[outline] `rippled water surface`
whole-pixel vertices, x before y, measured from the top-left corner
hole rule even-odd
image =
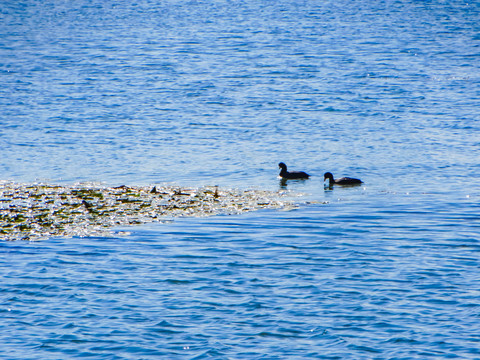
[[[0,241],[0,357],[7,359],[58,359],[77,358],[128,359],[480,359],[480,284],[480,122],[478,104],[480,93],[480,7],[476,1],[245,1],[232,3],[221,1],[32,1],[8,1],[0,4],[0,181],[30,184],[38,182],[69,185],[79,182],[98,182],[108,186],[165,184],[198,188],[217,185],[222,189],[292,190],[303,194],[300,207],[289,211],[266,209],[239,215],[176,219],[172,222],[116,228],[114,237],[51,238],[36,242]],[[362,178],[362,187],[323,189],[323,172]],[[312,174],[310,180],[279,183],[277,163]]]

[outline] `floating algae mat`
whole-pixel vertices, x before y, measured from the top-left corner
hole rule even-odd
[[[60,186],[41,184],[0,183],[0,239],[9,240],[35,240],[52,237],[95,236],[109,236],[111,227],[166,221],[172,217],[189,216],[206,216],[222,214],[235,214],[262,209],[289,208],[295,205],[290,200],[286,200],[286,193],[273,192],[257,190],[223,190],[216,187],[207,187],[196,189],[188,189],[171,186],[139,187],[131,186],[107,187],[91,184],[81,184],[69,186]]]

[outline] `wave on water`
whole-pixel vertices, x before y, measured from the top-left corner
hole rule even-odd
[[[216,186],[190,189],[173,186],[156,186],[142,187],[134,186],[104,187],[89,183],[64,186],[41,184],[0,183],[0,237],[6,240],[35,240],[58,236],[66,237],[83,236],[110,236],[112,227],[166,221],[171,217],[190,216],[207,216],[223,214],[237,214],[262,209],[275,209],[296,207],[290,196],[294,194],[284,191],[276,192],[260,190],[238,190],[220,189]]]

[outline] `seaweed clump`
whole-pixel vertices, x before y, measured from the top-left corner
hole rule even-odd
[[[61,186],[42,184],[32,184],[0,183],[0,239],[9,240],[36,240],[53,237],[96,236],[110,236],[112,227],[166,221],[173,217],[190,216],[207,216],[223,214],[235,214],[267,208],[275,209],[293,206],[290,201],[281,199],[286,194],[257,190],[221,190],[216,187],[205,187],[197,189],[188,189],[171,186],[140,187],[134,186],[104,187],[92,184],[81,184],[70,186]]]

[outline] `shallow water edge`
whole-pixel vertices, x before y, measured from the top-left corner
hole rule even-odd
[[[150,186],[146,187],[132,186],[109,187],[86,183],[68,186],[37,184],[2,183],[0,187],[0,235],[3,240],[37,240],[50,237],[97,236],[110,236],[112,227],[166,221],[174,217],[193,216],[207,216],[223,214],[237,214],[262,209],[270,209],[291,208],[296,206],[293,200],[294,194],[287,191],[242,190],[220,189],[216,186],[209,186],[198,188],[183,188],[176,186]]]

